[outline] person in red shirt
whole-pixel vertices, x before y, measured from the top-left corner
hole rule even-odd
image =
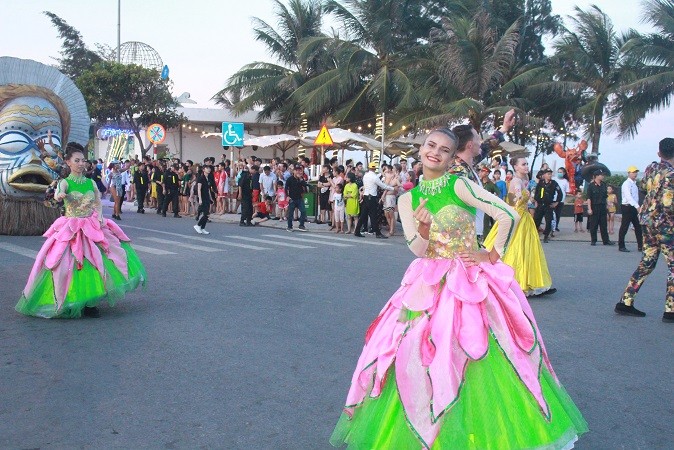
[[[272,208],[272,196],[266,196],[263,202],[259,202],[256,206],[257,206],[257,211],[253,218],[256,219],[260,219],[254,222],[259,223],[264,222],[270,219],[270,212]]]

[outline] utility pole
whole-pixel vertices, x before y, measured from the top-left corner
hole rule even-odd
[[[121,53],[120,55],[121,49],[121,0],[118,0],[118,14],[117,35],[117,63],[121,63]]]

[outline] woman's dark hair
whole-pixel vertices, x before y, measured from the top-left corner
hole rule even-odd
[[[443,134],[452,140],[457,143],[459,142],[459,139],[453,130],[452,130],[447,127],[440,127],[434,129],[430,131],[429,135],[433,133],[441,133]]]
[[[523,156],[512,156],[510,159],[510,163],[513,168],[518,164],[518,161],[526,158]]]
[[[356,179],[356,175],[352,172],[350,172],[347,174],[347,178],[349,182],[354,183],[355,183]]]
[[[78,153],[84,154],[85,156],[86,152],[83,146],[78,143],[74,142],[69,142],[66,146],[66,151],[64,157],[65,160],[69,160],[71,159],[73,154]]]
[[[463,124],[453,127],[451,131],[453,132],[457,139],[457,151],[462,151],[467,143],[473,140],[474,137],[473,132],[474,129],[472,125]]]

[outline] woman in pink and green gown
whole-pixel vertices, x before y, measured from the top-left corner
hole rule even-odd
[[[451,130],[443,128],[430,133],[420,150],[424,178],[417,187],[400,197],[398,205],[407,245],[417,257],[406,271],[400,287],[367,330],[364,347],[353,375],[345,407],[331,438],[332,445],[358,449],[570,449],[578,437],[587,430],[587,424],[554,373],[533,313],[509,266],[500,261],[519,220],[518,212],[468,179],[445,172],[460,142]],[[482,209],[499,224],[493,248],[489,251],[478,249],[475,232],[475,210]],[[479,151],[480,139],[476,132],[468,146]]]
[[[127,292],[144,283],[146,279],[145,269],[124,232],[111,220],[103,218],[100,193],[93,181],[83,175],[86,161],[81,146],[69,144],[65,158],[71,172],[69,176],[59,182],[55,198],[65,202],[65,216],[58,218],[44,234],[47,239],[39,252],[16,310],[25,315],[47,318],[76,318],[83,315],[95,317],[99,315],[98,304],[106,300],[111,306]]]

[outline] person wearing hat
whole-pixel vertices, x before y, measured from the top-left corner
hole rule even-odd
[[[643,245],[643,240],[642,231],[638,216],[639,208],[639,194],[636,180],[639,170],[636,166],[631,166],[627,168],[628,177],[623,183],[621,189],[622,202],[621,207],[621,223],[618,236],[618,241],[619,251],[624,252],[629,252],[625,245],[625,237],[631,223],[634,229],[637,242],[638,251],[642,251]]]
[[[174,163],[164,174],[162,186],[164,194],[162,216],[166,218],[169,202],[172,206],[173,214],[173,218],[182,218],[179,214],[179,206],[178,204],[179,198],[180,176],[178,175],[179,165]]]
[[[558,203],[557,199],[561,198],[562,194],[561,189],[556,181],[552,179],[552,170],[548,168],[541,170],[540,180],[535,189],[534,200],[536,207],[534,217],[534,222],[537,230],[545,216],[546,224],[544,231],[544,243],[549,242],[550,235],[553,230],[553,224],[554,212]]]
[[[394,188],[384,183],[375,172],[378,166],[377,162],[373,161],[368,164],[369,171],[363,177],[363,201],[357,225],[354,234],[357,237],[365,237],[361,233],[361,228],[369,215],[370,223],[378,239],[385,239],[388,237],[381,233],[378,218],[378,214],[379,201],[377,195],[377,187],[390,191],[394,190]]]
[[[591,245],[595,247],[597,240],[597,228],[599,228],[601,234],[603,245],[615,245],[615,242],[609,240],[607,225],[607,185],[603,181],[604,177],[604,173],[601,168],[597,168],[592,173],[593,179],[589,186],[587,191],[589,223],[591,238]]]

